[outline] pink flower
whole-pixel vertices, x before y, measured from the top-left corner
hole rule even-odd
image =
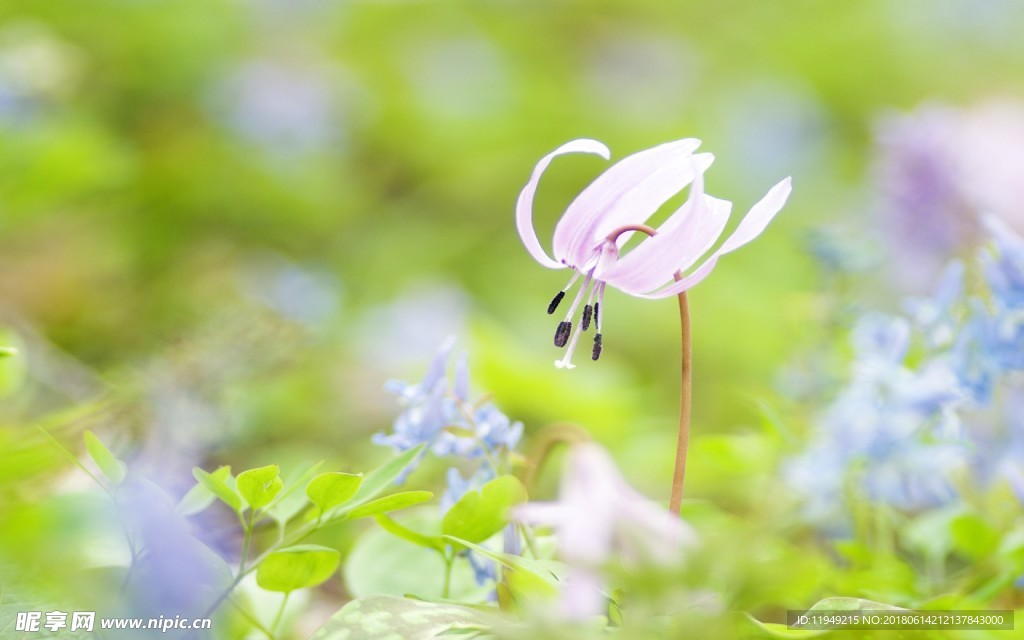
[[[564,358],[555,365],[572,369],[571,357],[580,334],[595,323],[595,336],[592,358],[597,361],[602,348],[601,319],[605,286],[610,285],[630,295],[646,298],[660,298],[675,295],[699,283],[712,271],[719,257],[755,239],[784,205],[791,190],[790,177],[777,184],[750,211],[720,247],[694,268],[700,258],[711,249],[725,228],[732,203],[703,193],[703,174],[713,161],[711,153],[694,154],[701,141],[691,138],[668,143],[632,155],[613,165],[577,196],[556,225],[551,256],[542,248],[532,224],[532,203],[541,175],[555,157],[568,153],[592,153],[609,160],[610,150],[597,140],[581,139],[566,143],[540,160],[518,199],[516,209],[517,230],[531,256],[547,268],[570,268],[574,272],[567,286],[555,296],[547,311],[553,313],[567,292],[582,275],[583,282],[555,335],[555,346],[570,344]],[[657,229],[657,235],[648,238],[620,257],[620,250],[633,231],[622,229],[644,224],[665,202],[692,183],[689,199]],[[574,333],[572,323],[580,304],[584,303],[578,331]],[[677,270],[685,274],[679,281],[672,282]]]
[[[531,502],[514,510],[514,517],[525,522],[555,527],[559,556],[569,567],[560,605],[562,617],[577,620],[604,613],[605,599],[601,592],[605,583],[600,573],[602,566],[612,560],[621,560],[628,564],[650,563],[664,565],[682,560],[684,549],[696,543],[696,535],[688,525],[630,487],[621,475],[606,450],[594,443],[575,445],[570,453],[561,484],[558,503]]]

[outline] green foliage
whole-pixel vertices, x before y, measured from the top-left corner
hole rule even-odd
[[[84,435],[85,445],[90,456],[107,478],[116,485],[124,481],[126,470],[125,464],[118,459],[92,432],[87,430]]]
[[[384,514],[379,514],[374,517],[378,524],[386,531],[398,537],[423,547],[434,550],[440,553],[444,553],[444,539],[439,536],[430,536],[419,533],[401,524]]]
[[[444,535],[475,543],[483,542],[501,530],[507,522],[509,509],[527,499],[526,489],[519,480],[512,476],[501,476],[490,481],[482,487],[480,491],[468,491],[445,515],[442,522],[442,531]]]
[[[425,640],[443,635],[454,630],[487,630],[497,617],[468,607],[451,604],[432,603],[391,596],[376,596],[353,601],[341,609],[311,636],[309,640],[376,640],[382,638],[401,638],[407,640]]]
[[[234,480],[230,473],[230,467],[220,467],[218,475],[209,473],[197,467],[193,469],[193,475],[200,484],[235,511],[241,513],[244,508],[242,498],[235,489],[230,486]]]
[[[178,511],[184,515],[193,515],[202,511],[208,507],[219,497],[212,491],[200,480],[183,496],[178,505]],[[209,474],[214,480],[223,484],[227,482],[230,475],[230,466],[223,466]]]
[[[391,459],[379,468],[368,473],[363,479],[356,493],[351,499],[352,505],[358,505],[370,500],[379,494],[396,481],[413,460],[419,456],[426,446],[421,444],[406,451]]]
[[[305,544],[281,549],[267,556],[260,564],[256,574],[257,584],[264,589],[277,592],[289,592],[299,589],[317,586],[329,579],[340,564],[341,554],[336,550],[321,546]]]
[[[532,561],[524,557],[495,552],[458,537],[445,535],[444,539],[456,546],[470,549],[497,562],[509,570],[505,575],[505,583],[510,592],[510,596],[516,600],[523,599],[531,600],[539,598],[548,598],[557,594],[559,581],[556,575],[549,569],[541,565],[536,560]]]
[[[277,465],[270,465],[241,472],[236,479],[237,491],[252,509],[260,509],[270,504],[283,488],[283,482],[279,476],[279,469]]]
[[[349,474],[338,472],[327,472],[317,476],[310,481],[306,488],[306,494],[312,503],[316,505],[322,512],[326,512],[345,503],[355,495],[363,480],[362,475]]]
[[[346,516],[350,519],[362,518],[404,509],[430,500],[434,495],[429,491],[408,491],[394,494],[365,503],[347,512]]]

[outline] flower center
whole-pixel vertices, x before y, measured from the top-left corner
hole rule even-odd
[[[573,267],[573,274],[566,286],[556,294],[548,306],[547,313],[552,315],[580,276],[584,274],[584,280],[573,301],[563,321],[558,324],[554,337],[554,344],[558,347],[568,347],[564,358],[555,363],[558,368],[574,368],[571,359],[581,333],[586,332],[593,322],[595,326],[595,334],[592,352],[592,360],[597,361],[602,353],[603,345],[603,337],[601,331],[601,322],[604,303],[603,299],[606,282],[594,277],[604,259],[610,255],[617,256],[618,252],[617,240],[624,233],[638,231],[650,236],[656,235],[656,230],[644,224],[631,224],[614,229],[594,250],[592,256],[583,267]],[[573,319],[582,300],[586,297],[578,329],[573,331]]]

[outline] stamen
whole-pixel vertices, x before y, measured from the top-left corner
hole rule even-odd
[[[587,331],[590,325],[593,311],[593,308],[589,303],[584,306],[580,327],[581,331]]]
[[[557,308],[564,297],[566,292],[560,290],[549,304],[547,310],[547,314],[553,314]]]
[[[600,318],[599,314],[600,306],[600,302],[594,304],[593,311],[593,315],[594,321],[598,328],[600,327]]]
[[[603,346],[602,343],[602,334],[598,332],[595,336],[592,353],[592,360],[597,361],[601,355]]]
[[[555,333],[554,340],[555,347],[564,347],[568,340],[572,327],[572,323],[567,321],[563,321],[559,323]]]
[[[576,367],[570,362],[582,331],[580,330],[573,333],[571,341],[563,359],[555,362],[556,367],[561,368],[566,368],[571,369]]]

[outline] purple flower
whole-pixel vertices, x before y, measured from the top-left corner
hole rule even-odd
[[[669,564],[682,559],[684,548],[696,543],[696,534],[680,520],[630,487],[618,471],[610,455],[596,443],[586,443],[574,447],[570,453],[561,484],[559,500],[554,503],[531,503],[518,507],[513,514],[516,519],[530,523],[554,526],[560,555],[569,568],[561,603],[561,613],[566,619],[579,620],[603,613],[605,608],[600,570],[607,561],[620,558],[627,563]]]
[[[564,358],[555,365],[572,369],[571,357],[580,333],[595,325],[593,360],[598,359],[602,348],[601,319],[605,286],[610,285],[630,295],[645,298],[661,298],[677,294],[699,283],[712,271],[719,257],[744,245],[759,235],[785,203],[791,190],[790,177],[777,184],[750,211],[730,237],[695,269],[696,262],[711,249],[725,228],[732,203],[703,193],[703,173],[714,160],[710,153],[693,154],[701,142],[693,138],[667,143],[632,155],[614,164],[576,197],[557,224],[553,236],[553,258],[542,248],[532,224],[532,203],[541,175],[555,157],[568,153],[591,153],[609,160],[611,151],[599,141],[584,139],[570,141],[541,159],[515,205],[517,231],[530,254],[545,267],[573,269],[572,277],[550,304],[547,311],[552,314],[568,291],[582,276],[583,282],[555,335],[555,346],[570,345]],[[642,241],[637,247],[620,256],[621,248],[639,225],[643,225],[664,203],[693,182],[688,200],[657,229],[657,234]],[[573,333],[572,322],[582,302],[583,308],[579,330]],[[690,272],[676,282],[671,282],[676,272]]]

